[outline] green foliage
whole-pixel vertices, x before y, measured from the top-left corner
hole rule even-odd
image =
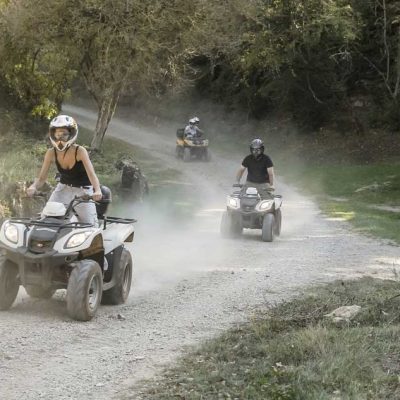
[[[11,2],[3,7],[3,11],[0,15],[0,57],[2,61],[0,68],[0,79],[2,83],[17,100],[21,107],[31,111],[34,116],[49,118],[59,111],[63,99],[68,94],[68,89],[75,72],[70,53],[65,50],[62,45],[62,39],[57,31],[57,16],[60,11],[60,2],[54,2],[50,8],[47,3],[40,0],[18,2]],[[55,36],[59,40],[52,40]]]
[[[209,43],[208,53],[212,63],[218,66],[212,85],[217,84],[218,89],[225,87],[224,93],[228,98],[240,93],[250,110],[257,115],[264,115],[272,107],[287,108],[307,122],[319,125],[334,106],[346,96],[346,81],[351,68],[351,45],[356,40],[361,23],[351,6],[351,1],[326,1],[316,0],[301,2],[293,0],[253,1],[246,8],[232,7],[225,11],[221,18],[225,18],[227,13],[236,13],[237,18],[236,27],[235,46],[227,47],[219,40]],[[219,79],[224,81],[223,85],[218,85]],[[234,86],[227,81],[233,79]],[[216,24],[220,23],[220,19],[216,19]]]
[[[99,149],[109,123],[121,94],[133,96],[138,104],[147,97],[159,98],[170,90],[182,91],[195,82],[203,96],[209,95],[231,107],[246,107],[250,116],[262,117],[277,109],[293,115],[300,124],[315,128],[331,123],[340,128],[361,131],[368,125],[384,125],[396,129],[400,126],[398,107],[400,87],[400,0],[223,0],[182,0],[145,2],[138,0],[113,2],[101,0],[79,1],[56,0],[49,6],[45,0],[23,0],[17,2],[1,1],[0,6],[0,86],[13,95],[22,107],[30,110],[35,115],[48,118],[58,111],[76,76],[83,80],[99,107],[99,115],[93,147]],[[362,110],[354,106],[359,98],[363,99]]]

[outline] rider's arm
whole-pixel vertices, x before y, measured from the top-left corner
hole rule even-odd
[[[274,169],[273,167],[269,167],[271,168],[267,168],[268,176],[269,176],[269,180],[271,187],[274,187],[275,180]]]
[[[242,165],[241,166],[237,172],[236,176],[237,182],[240,182],[241,178],[242,177],[244,172],[246,169],[247,168]]]
[[[48,174],[49,169],[51,164],[54,159],[54,152],[52,149],[48,149],[45,155],[44,159],[38,178],[36,178],[34,182],[27,190],[27,192],[29,196],[33,195],[35,191],[39,188],[46,182]]]
[[[93,195],[93,199],[96,200],[100,200],[102,196],[100,187],[100,183],[98,178],[95,172],[86,149],[83,147],[79,146],[78,152],[77,155],[77,159],[78,161],[82,161],[89,179],[93,187],[94,192]]]

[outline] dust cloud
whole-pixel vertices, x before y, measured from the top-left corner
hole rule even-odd
[[[174,194],[174,189],[164,190],[160,188],[142,204],[125,203],[119,214],[137,219],[134,242],[131,247],[134,260],[134,286],[132,292],[139,296],[148,291],[159,290],[191,276],[203,274],[211,270],[230,270],[241,267],[246,253],[251,260],[258,254],[262,259],[255,261],[254,269],[266,255],[265,244],[260,242],[260,230],[245,230],[242,238],[238,240],[222,239],[219,232],[221,215],[226,206],[226,197],[231,191],[237,169],[249,151],[248,145],[252,137],[260,137],[266,142],[266,153],[270,155],[275,164],[276,180],[276,193],[283,196],[282,212],[283,216],[281,241],[303,240],[319,212],[316,206],[286,184],[279,173],[281,164],[290,162],[285,150],[281,145],[289,135],[295,135],[294,131],[279,130],[279,126],[271,122],[249,122],[239,113],[229,115],[219,107],[202,101],[194,107],[189,102],[185,108],[164,109],[164,119],[156,119],[151,126],[145,127],[143,123],[137,125],[133,121],[132,110],[127,106],[120,108],[117,116],[110,125],[108,134],[136,145],[149,152],[149,157],[159,164],[160,169],[174,169],[180,173],[175,186],[180,195]],[[200,124],[210,138],[211,162],[194,161],[187,163],[174,158],[176,129],[185,125],[186,119],[196,114],[200,119]],[[93,129],[96,119],[96,113],[85,109],[68,105],[64,109],[76,117],[81,124]],[[225,151],[220,153],[213,146],[213,140]],[[151,176],[148,176],[151,185]]]

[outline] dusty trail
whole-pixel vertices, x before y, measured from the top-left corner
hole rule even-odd
[[[21,289],[18,301],[11,310],[0,314],[0,398],[9,400],[20,399],[120,399],[130,392],[129,387],[139,379],[157,373],[163,364],[174,359],[186,345],[191,345],[228,327],[234,322],[244,320],[257,305],[265,301],[273,302],[291,295],[303,285],[364,272],[389,272],[400,264],[400,249],[396,247],[350,233],[342,222],[325,220],[313,202],[281,183],[277,189],[284,197],[282,237],[270,244],[262,243],[258,235],[248,231],[241,240],[222,240],[219,235],[219,220],[230,184],[242,155],[238,155],[234,162],[216,156],[211,163],[186,163],[182,180],[193,188],[193,196],[201,196],[201,210],[195,215],[191,224],[183,226],[160,224],[156,210],[151,214],[134,215],[140,219],[136,231],[136,240],[131,248],[134,254],[135,279],[128,303],[119,307],[101,307],[96,318],[87,324],[67,319],[62,292],[51,301],[31,300]],[[160,167],[182,168],[182,163],[174,159],[173,129],[165,136],[136,128],[124,121],[115,119],[109,128],[113,135],[152,150],[152,155],[160,161]],[[69,105],[65,110],[75,116],[82,125],[94,126],[95,114]],[[119,320],[117,314],[122,314],[125,319]]]

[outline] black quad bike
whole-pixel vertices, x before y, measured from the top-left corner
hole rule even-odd
[[[193,158],[195,158],[206,161],[211,161],[211,155],[209,149],[209,140],[202,135],[200,136],[190,136],[192,135],[185,136],[183,128],[177,130],[176,137],[177,135],[176,144],[176,158],[181,158],[184,162],[188,162]]]
[[[281,228],[282,215],[281,213],[282,195],[274,195],[269,192],[260,193],[256,188],[247,186],[240,184],[234,184],[233,187],[240,189],[227,196],[227,210],[223,213],[221,223],[220,230],[223,237],[237,237],[241,235],[244,228],[251,229],[261,229],[262,232],[261,237],[262,241],[268,242],[272,242],[275,236],[280,236]]]
[[[6,310],[11,307],[16,298],[21,284],[29,295],[35,298],[51,298],[57,289],[67,289],[66,302],[69,316],[75,320],[87,321],[93,318],[100,304],[120,304],[126,301],[130,292],[132,276],[132,256],[123,243],[132,241],[134,234],[133,224],[137,221],[133,219],[110,217],[105,215],[108,205],[111,201],[111,193],[108,188],[102,187],[103,200],[96,204],[100,227],[95,227],[91,224],[77,222],[73,207],[82,202],[94,201],[88,196],[76,197],[67,208],[61,203],[47,201],[42,218],[11,218],[3,223],[0,230],[0,310]]]

